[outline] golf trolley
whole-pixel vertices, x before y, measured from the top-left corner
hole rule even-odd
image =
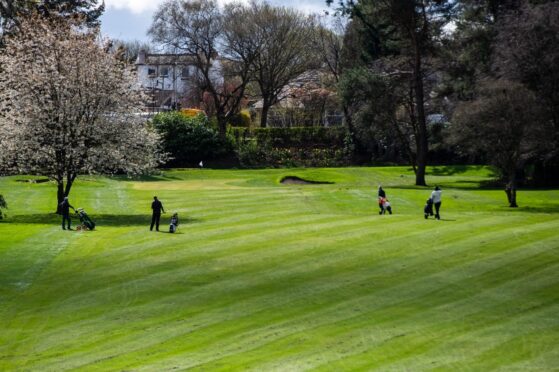
[[[94,230],[95,228],[95,223],[87,214],[83,208],[77,208],[79,209],[75,209],[75,213],[78,217],[80,221],[80,225],[78,226],[77,226],[76,230],[81,231]]]

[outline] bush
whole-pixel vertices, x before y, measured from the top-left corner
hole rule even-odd
[[[346,141],[347,130],[343,127],[300,127],[278,128],[259,128],[251,129],[234,127],[230,129],[230,133],[235,139],[244,138],[255,138],[260,145],[269,145],[274,147],[293,148],[291,147],[304,148],[343,148]]]
[[[180,110],[180,113],[190,118],[196,117],[200,115],[204,115],[205,117],[205,113],[203,110],[192,108],[186,108]]]
[[[242,110],[231,118],[230,123],[230,125],[234,127],[251,128],[252,126],[252,120],[251,116],[250,111],[246,110]]]
[[[254,131],[259,143],[267,143],[275,147],[280,147],[289,148],[293,147],[302,148],[343,148],[346,129],[342,127],[292,127],[290,128],[259,128]]]
[[[271,167],[277,168],[292,167],[330,167],[348,165],[348,159],[343,149],[309,149],[287,148],[259,147],[255,141],[248,141],[238,146],[236,151],[239,162],[242,167],[248,168]]]
[[[156,131],[162,136],[164,151],[170,154],[171,160],[166,164],[170,166],[195,166],[202,160],[209,160],[218,158],[230,151],[230,145],[220,139],[216,130],[210,127],[207,116],[201,114],[194,117],[190,117],[180,112],[168,112],[158,114],[152,119],[152,124]]]

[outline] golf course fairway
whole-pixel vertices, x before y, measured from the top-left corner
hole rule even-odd
[[[429,167],[426,187],[415,187],[413,171],[407,167],[376,168],[233,170],[170,170],[158,176],[135,179],[81,176],[70,193],[70,204],[85,209],[97,224],[96,231],[62,231],[56,209],[56,186],[52,183],[27,182],[40,177],[0,177],[0,190],[9,205],[8,218],[0,223],[0,371],[143,371],[218,370],[290,371],[309,370],[338,371],[368,370],[397,371],[547,371],[559,369],[559,190],[519,190],[517,209],[508,208],[503,190],[485,187],[494,177],[487,167]],[[442,220],[423,219],[423,206],[435,184],[443,188]],[[167,213],[162,216],[162,232],[149,232],[151,200],[157,194]],[[395,214],[379,216],[375,192],[382,183]],[[279,183],[286,176],[332,183],[308,185]],[[168,234],[168,222],[175,211],[182,221],[176,234]]]

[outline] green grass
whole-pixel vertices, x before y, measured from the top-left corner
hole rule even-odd
[[[0,224],[0,370],[35,371],[89,370],[110,371],[225,370],[291,371],[298,370],[465,370],[557,370],[559,355],[559,190],[532,190],[519,192],[520,209],[507,209],[503,190],[479,188],[493,177],[486,167],[442,167],[429,169],[428,183],[443,186],[442,221],[424,220],[421,211],[431,189],[413,186],[413,173],[406,167],[391,168],[308,169],[239,171],[177,170],[140,180],[81,177],[71,194],[72,205],[85,207],[99,225],[95,232],[65,232],[60,229],[58,217],[51,214],[55,206],[55,187],[52,183],[35,184],[16,182],[23,177],[0,178],[0,191],[9,203],[8,219]],[[151,196],[158,194],[168,212],[178,212],[183,221],[178,234],[148,232]],[[378,184],[383,184],[396,214],[379,217],[375,197]],[[277,182],[286,175],[336,183],[330,185],[286,186]],[[165,231],[171,213],[163,216]]]

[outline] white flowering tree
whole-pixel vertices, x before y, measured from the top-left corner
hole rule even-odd
[[[21,22],[20,32],[6,39],[6,47],[0,57],[3,72],[0,77],[0,168],[12,172],[44,175],[55,181],[58,187],[58,202],[68,195],[77,176],[81,174],[113,174],[119,172],[138,174],[148,172],[159,164],[162,158],[157,134],[149,129],[139,115],[143,97],[139,90],[135,89],[136,81],[133,69],[106,51],[100,43],[98,32],[59,18],[45,20],[38,17],[32,17]]]

